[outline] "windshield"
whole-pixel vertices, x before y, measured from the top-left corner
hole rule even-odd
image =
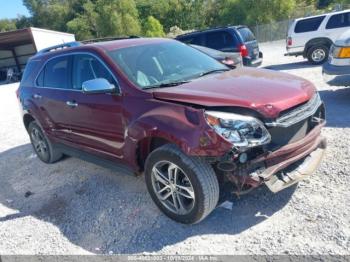
[[[168,85],[181,84],[188,81],[212,73],[228,70],[228,68],[209,56],[199,51],[180,42],[174,41],[170,42],[129,47],[110,51],[109,54],[114,61],[133,83],[142,89],[157,87],[164,87]]]

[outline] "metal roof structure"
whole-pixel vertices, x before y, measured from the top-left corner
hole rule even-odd
[[[5,32],[1,32],[0,35],[0,49],[3,50],[11,50],[15,46],[30,44],[33,42],[33,38],[30,27],[25,29],[23,29]]]
[[[51,46],[68,42],[75,41],[74,35],[62,32],[59,32],[45,29],[29,27],[28,28],[5,32],[0,32],[0,74],[3,79],[4,72],[10,69],[15,70],[19,76],[20,76],[23,71],[26,64],[29,58],[34,55],[39,51],[48,47]]]

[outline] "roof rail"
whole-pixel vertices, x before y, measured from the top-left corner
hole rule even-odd
[[[218,26],[210,28],[200,29],[201,30],[196,30],[186,33],[179,35],[176,37],[180,37],[189,35],[199,33],[205,32],[213,30],[222,29],[232,28],[236,28],[247,27],[244,25],[227,25],[225,26]]]
[[[130,35],[132,36],[112,37],[107,37],[91,39],[81,41],[81,43],[86,44],[100,42],[106,41],[121,40],[128,39],[141,38],[138,36]]]
[[[36,55],[39,55],[53,51],[55,51],[61,49],[80,46],[83,45],[79,42],[75,41],[74,42],[70,42],[57,45],[46,48],[39,51]]]

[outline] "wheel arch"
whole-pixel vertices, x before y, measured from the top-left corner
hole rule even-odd
[[[27,131],[28,131],[29,126],[31,122],[36,121],[36,120],[31,114],[27,113],[26,112],[23,116],[23,123]]]
[[[333,42],[330,38],[324,37],[318,37],[320,38],[315,38],[310,40],[306,43],[305,48],[303,54],[304,57],[307,57],[307,54],[310,48],[314,46],[321,45],[323,45],[329,48],[330,48],[333,43]]]
[[[124,156],[126,161],[138,172],[143,171],[144,164],[149,154],[156,149],[166,144],[171,144],[175,145],[183,152],[188,155],[205,156],[221,156],[232,149],[232,145],[225,140],[209,127],[204,118],[200,118],[197,113],[203,114],[196,110],[186,114],[186,110],[170,110],[165,108],[162,110],[158,109],[154,112],[148,111],[146,115],[133,122],[126,130],[124,149]]]
[[[166,138],[158,136],[154,137],[146,137],[138,141],[136,151],[137,161],[139,168],[140,171],[144,171],[145,163],[147,158],[149,154],[158,148],[166,144],[174,144],[174,142]]]

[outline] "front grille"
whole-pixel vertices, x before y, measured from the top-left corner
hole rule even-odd
[[[308,102],[296,107],[296,108],[282,112],[278,118],[274,121],[265,123],[267,127],[288,127],[298,123],[306,119],[315,114],[319,107],[321,106],[322,102],[320,97],[318,93],[316,93]]]
[[[268,127],[268,130],[271,136],[271,142],[268,146],[268,150],[273,151],[285,145],[298,141],[302,139],[317,125],[325,118],[325,111],[322,102],[316,109],[314,113],[308,117],[301,120],[300,121],[286,127],[282,126],[278,126]]]

